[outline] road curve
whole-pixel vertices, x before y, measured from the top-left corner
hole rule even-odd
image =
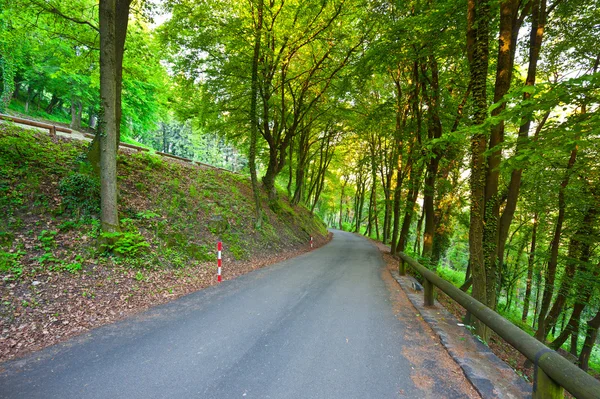
[[[337,230],[331,244],[306,254],[187,296],[112,325],[103,327],[68,342],[36,353],[24,359],[4,364],[0,379],[0,398],[304,398],[382,398],[465,397],[450,381],[438,381],[427,388],[410,377],[415,365],[402,355],[411,343],[404,339],[408,327],[395,314],[389,290],[382,278],[383,262],[379,251],[364,238]]]

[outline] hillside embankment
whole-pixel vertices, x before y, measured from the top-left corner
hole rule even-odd
[[[150,153],[121,150],[118,157],[119,210],[122,232],[111,238],[115,245],[103,246],[99,220],[99,184],[85,158],[88,143],[0,124],[0,363],[56,343],[94,328],[216,283],[216,244],[223,241],[223,276],[225,280],[310,250],[309,239],[313,235],[316,248],[328,240],[326,226],[303,207],[293,206],[283,197],[275,211],[268,206],[266,194],[262,196],[264,217],[261,229],[255,229],[252,193],[249,179],[245,176],[162,157]]]

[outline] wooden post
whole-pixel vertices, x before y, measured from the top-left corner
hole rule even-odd
[[[559,385],[546,374],[540,367],[536,365],[535,376],[532,399],[553,399],[564,398],[564,391],[563,387]]]
[[[52,125],[49,130],[50,136],[56,136],[56,126]]]
[[[425,278],[424,281],[424,305],[427,306],[434,306],[434,286],[430,281]]]
[[[403,276],[406,275],[406,267],[405,263],[403,259],[400,259],[399,264],[399,275]]]

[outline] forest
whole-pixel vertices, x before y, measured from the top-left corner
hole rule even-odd
[[[360,233],[389,245],[392,253],[405,252],[549,345],[570,352],[581,368],[600,370],[600,351],[597,343],[600,324],[600,71],[600,2],[596,0],[202,0],[0,0],[0,111],[67,123],[74,129],[97,132],[97,145],[110,149],[116,139],[242,172],[250,177],[258,205],[258,190],[266,189],[272,209],[279,207],[278,198],[286,197],[323,219],[330,227]],[[110,158],[99,161],[102,182],[102,220],[104,230],[118,229],[116,180],[111,187]],[[476,332],[487,341],[489,329],[475,321]],[[261,229],[262,210],[256,205],[255,228]]]

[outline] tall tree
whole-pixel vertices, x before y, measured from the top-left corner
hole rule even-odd
[[[98,137],[100,152],[101,200],[101,219],[103,232],[111,232],[119,230],[117,187],[117,153],[120,136],[122,77],[122,69],[124,48],[129,16],[129,10],[132,0],[100,0],[99,14],[100,30],[100,84],[101,106],[101,122]]]
[[[469,240],[470,265],[473,277],[473,294],[474,298],[487,305],[489,304],[488,291],[489,280],[494,278],[485,267],[484,249],[485,175],[485,168],[486,134],[480,130],[473,134],[471,141],[471,174],[470,178],[471,198]],[[467,47],[471,73],[471,86],[474,103],[473,122],[477,125],[483,125],[487,117],[487,73],[489,62],[489,43],[490,5],[487,0],[469,0],[467,19],[468,24],[467,37]],[[484,324],[478,321],[476,325],[476,332],[486,341],[489,336],[489,331]]]
[[[254,201],[255,203],[256,217],[255,226],[260,229],[262,222],[262,209],[258,184],[256,161],[256,156],[258,137],[258,117],[257,112],[258,90],[258,72],[263,20],[264,0],[258,0],[256,7],[256,17],[255,38],[252,62],[251,89],[250,120],[250,126],[251,130],[250,135],[249,164]]]

